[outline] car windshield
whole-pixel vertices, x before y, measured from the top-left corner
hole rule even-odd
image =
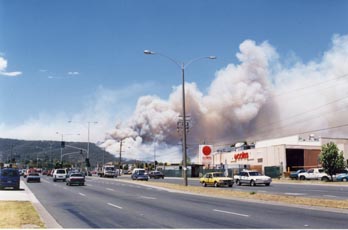
[[[214,172],[213,177],[224,177],[224,174],[222,173],[215,173]]]
[[[114,167],[106,167],[105,170],[112,171],[114,170]]]
[[[70,177],[82,177],[84,176],[80,173],[73,173],[75,174],[71,174]]]
[[[19,176],[19,174],[17,170],[3,170],[2,173],[3,176],[9,176],[10,177]]]
[[[262,175],[258,172],[249,172],[249,175],[252,176],[259,176]]]
[[[39,174],[37,173],[30,173],[29,176],[39,176]]]
[[[57,174],[65,174],[66,173],[65,170],[57,170]]]

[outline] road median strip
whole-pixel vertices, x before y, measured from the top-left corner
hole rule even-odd
[[[149,185],[152,187],[168,189],[177,191],[199,195],[203,195],[213,197],[217,197],[230,199],[234,199],[239,198],[244,200],[253,201],[270,201],[280,203],[295,205],[299,205],[329,208],[343,209],[348,210],[348,200],[338,200],[317,198],[299,197],[295,195],[280,195],[261,193],[251,193],[247,191],[243,191],[229,188],[224,189],[206,188],[195,186],[185,186],[181,185],[162,182],[149,182],[138,181],[135,183],[140,183],[144,185]]]

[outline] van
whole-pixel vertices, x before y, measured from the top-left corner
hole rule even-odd
[[[131,177],[132,180],[146,180],[147,182],[148,178],[148,174],[147,176],[145,169],[140,168],[136,168],[134,169],[133,169]]]
[[[20,175],[18,169],[10,168],[4,168],[0,169],[0,189],[3,189],[7,187],[11,187],[16,190],[19,190],[20,186]]]
[[[134,168],[132,172],[132,174],[137,174],[142,173],[140,174],[145,174],[145,169],[141,168]]]
[[[64,169],[55,169],[53,175],[53,182],[56,182],[58,180],[63,180],[61,181],[66,182],[67,175],[67,171]]]

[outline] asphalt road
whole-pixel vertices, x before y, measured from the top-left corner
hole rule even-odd
[[[107,179],[88,176],[86,186],[66,186],[64,182],[53,182],[51,177],[42,176],[42,182],[27,184],[31,190],[42,204],[63,228],[297,228],[347,228],[348,214],[301,208],[249,202],[199,196],[172,192],[144,186],[136,183],[131,183],[117,179]]]
[[[254,187],[247,185],[237,186],[239,185],[234,184],[232,188],[227,188],[229,189],[245,191],[251,192],[252,191],[259,193],[263,193],[274,194],[295,196],[316,198],[329,199],[338,199],[336,200],[348,199],[348,182],[339,182],[339,185],[333,185],[328,182],[327,181],[328,185],[322,184],[317,185],[313,184],[309,184],[299,183],[297,184],[293,183],[273,182],[270,186],[258,185]],[[183,184],[183,179],[179,178],[165,178],[164,180],[160,179],[151,179],[151,181],[156,182],[162,182],[178,184]],[[188,183],[191,186],[201,186],[198,179],[189,178]],[[126,176],[122,176],[120,179],[130,180],[130,177]],[[226,189],[225,187],[220,189]]]

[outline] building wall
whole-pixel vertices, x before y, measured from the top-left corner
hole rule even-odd
[[[348,139],[329,138],[313,139],[304,140],[304,138],[297,135],[298,136],[293,136],[256,142],[255,149],[242,150],[229,152],[215,152],[213,155],[213,159],[214,165],[225,164],[226,162],[229,168],[237,168],[244,165],[248,165],[258,167],[262,167],[263,170],[265,166],[280,166],[283,172],[287,171],[286,156],[286,149],[303,149],[304,153],[304,164],[305,168],[316,167],[318,166],[318,158],[320,154],[322,145],[331,141],[337,144],[338,148],[344,152],[344,158],[348,160]],[[248,159],[235,159],[235,154],[248,153]]]

